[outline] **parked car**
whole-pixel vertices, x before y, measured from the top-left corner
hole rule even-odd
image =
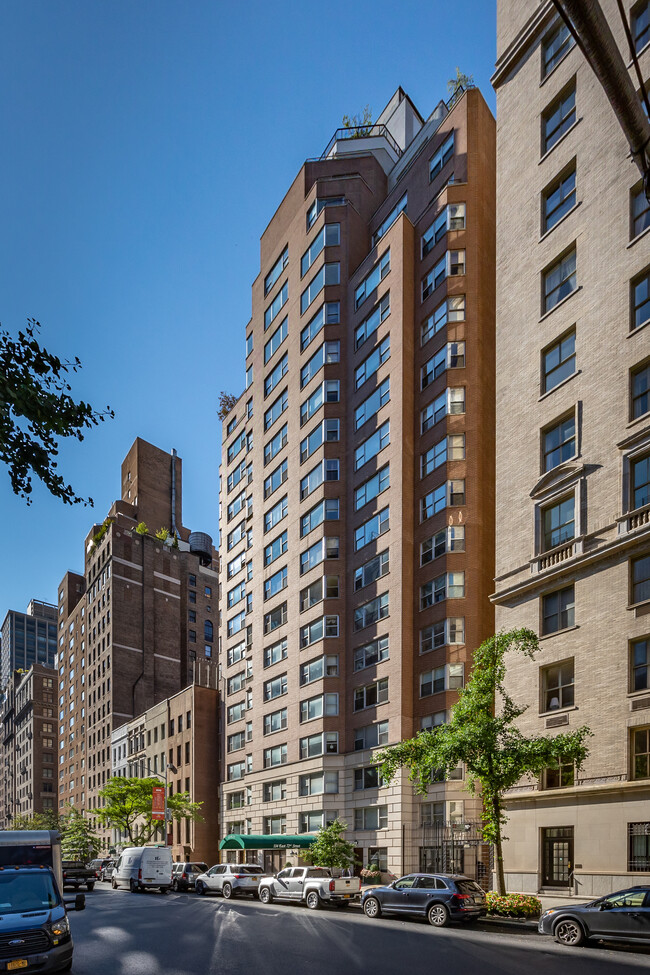
[[[225,898],[230,898],[242,894],[247,894],[257,898],[259,880],[264,872],[261,866],[254,864],[218,864],[196,877],[195,884],[196,892],[202,895],[214,892],[222,893]]]
[[[607,895],[591,902],[554,908],[546,911],[541,915],[537,930],[542,934],[554,936],[556,941],[567,946],[578,946],[591,938],[631,942],[648,942],[650,938],[650,886],[637,885],[627,889]]]
[[[111,858],[98,858],[93,860],[88,864],[89,868],[95,871],[96,880],[103,880],[102,873],[104,866],[111,863],[114,865],[115,861]]]
[[[375,888],[365,892],[362,897],[362,908],[367,917],[376,918],[383,914],[395,914],[425,917],[435,927],[445,927],[450,921],[474,922],[486,913],[486,896],[481,887],[474,881],[462,875],[415,873],[398,879],[389,885]]]
[[[175,862],[172,867],[172,886],[174,891],[186,891],[195,888],[196,879],[199,875],[208,871],[207,864],[200,862]]]
[[[101,867],[98,879],[103,882],[111,882],[113,871],[117,863],[117,858],[111,858],[103,861],[103,866]]]
[[[171,851],[168,847],[144,846],[124,849],[113,871],[111,881],[113,889],[123,886],[128,886],[133,893],[151,888],[157,888],[163,893],[167,893],[172,883],[172,866]]]
[[[263,876],[259,882],[259,899],[264,903],[269,903],[275,900],[288,900],[305,903],[309,909],[317,909],[325,904],[345,907],[360,894],[360,879],[355,877],[343,877],[334,879],[329,869],[320,867],[293,867],[284,869],[274,876]]]
[[[81,860],[62,860],[62,866],[63,888],[70,887],[77,889],[81,886],[85,886],[88,892],[93,891],[97,878],[95,869],[88,865],[88,866]]]

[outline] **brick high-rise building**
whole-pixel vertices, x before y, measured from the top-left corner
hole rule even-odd
[[[489,596],[493,583],[495,122],[478,89],[468,90],[424,119],[400,88],[371,128],[338,130],[321,157],[304,164],[261,238],[261,272],[252,287],[252,320],[246,328],[246,390],[224,422],[220,496],[222,580],[221,636],[224,703],[222,821],[233,832],[243,825],[256,834],[312,832],[337,814],[350,824],[349,834],[365,864],[371,858],[390,872],[441,865],[477,870],[477,837],[470,824],[479,819],[480,805],[463,791],[463,769],[434,787],[422,803],[403,775],[389,789],[378,780],[374,751],[444,721],[470,666],[473,650],[494,628]]]
[[[507,685],[514,699],[529,706],[520,723],[524,732],[551,733],[591,727],[590,755],[579,773],[567,765],[519,785],[508,797],[508,843],[504,852],[508,886],[514,890],[566,889],[590,896],[650,879],[650,210],[624,134],[602,88],[551,2],[499,0],[496,86],[498,111],[497,358],[497,476],[496,623],[499,630],[527,626],[540,634],[541,651],[533,661],[518,656],[509,661]],[[624,0],[645,79],[650,76],[650,5]],[[616,2],[603,0],[601,4],[626,65],[630,54]]]
[[[207,534],[190,532],[182,526],[182,468],[180,459],[137,438],[122,464],[121,474],[122,498],[113,504],[105,522],[92,526],[84,542],[85,567],[83,575],[68,573],[59,588],[59,808],[70,802],[78,808],[91,809],[98,806],[98,792],[111,774],[111,731],[159,701],[172,695],[191,682],[196,659],[212,658],[217,625],[218,576],[217,555]],[[161,528],[177,534],[177,543],[154,536]]]
[[[13,610],[8,611],[3,623],[0,657],[0,688],[4,689],[15,670],[27,670],[35,663],[53,667],[57,649],[57,607],[49,603],[31,599],[26,613]]]

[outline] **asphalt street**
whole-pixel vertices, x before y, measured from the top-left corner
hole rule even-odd
[[[532,932],[504,932],[488,927],[433,929],[426,922],[415,920],[366,919],[358,909],[310,911],[300,905],[264,905],[248,899],[225,901],[220,896],[200,897],[193,894],[130,893],[100,884],[86,898],[86,911],[69,915],[75,944],[74,975],[284,975],[330,975],[357,973],[368,975],[433,972],[449,975],[550,975],[607,975],[650,969],[650,948],[618,948],[599,944],[577,949],[565,948]]]

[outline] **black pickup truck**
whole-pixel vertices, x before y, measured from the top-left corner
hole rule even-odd
[[[63,883],[63,887],[72,887],[77,889],[81,886],[85,886],[88,891],[93,891],[97,877],[95,870],[81,861],[73,860],[62,860]]]

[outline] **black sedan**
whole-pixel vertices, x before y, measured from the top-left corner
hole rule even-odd
[[[650,942],[650,886],[639,885],[606,896],[589,903],[554,908],[544,912],[539,920],[538,929],[540,933],[554,936],[556,941],[567,946],[579,946],[591,937],[606,940],[633,942]]]
[[[445,927],[450,921],[473,922],[486,913],[486,899],[484,891],[473,880],[461,875],[417,873],[403,877],[389,885],[371,889],[363,893],[361,901],[364,914],[370,918],[376,918],[383,914],[403,915],[425,917],[434,927]]]

